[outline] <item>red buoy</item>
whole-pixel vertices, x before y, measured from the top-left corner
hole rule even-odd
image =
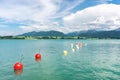
[[[23,64],[20,62],[18,62],[14,64],[14,70],[19,70],[23,69]]]
[[[40,59],[41,58],[41,54],[37,53],[35,56],[36,59]]]

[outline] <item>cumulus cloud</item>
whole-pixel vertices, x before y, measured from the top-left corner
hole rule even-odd
[[[23,34],[25,32],[38,31],[45,31],[54,30],[64,32],[69,29],[66,29],[68,28],[62,27],[56,22],[51,22],[51,24],[38,24],[34,25],[36,24],[24,26],[19,26],[21,27],[19,28],[23,30]]]
[[[112,4],[108,4],[107,2],[113,1],[111,0],[98,0],[98,3],[105,3],[107,4],[96,5],[98,6],[89,7],[71,14],[72,9],[73,9],[81,3],[85,1],[86,0],[1,0],[0,7],[0,21],[1,19],[5,20],[1,23],[0,24],[3,27],[0,27],[0,29],[6,26],[3,26],[8,24],[8,26],[6,27],[12,27],[11,25],[9,26],[10,23],[15,24],[17,23],[19,28],[19,30],[23,30],[21,32],[37,31],[41,31],[56,30],[64,32],[69,32],[83,30],[95,29],[100,30],[111,30],[116,29],[120,27],[120,5]],[[6,34],[6,32],[4,31],[2,32],[1,30],[1,32]],[[16,32],[14,34],[18,32],[16,30]],[[62,17],[62,21],[61,19]],[[8,30],[7,32],[9,32]],[[8,28],[9,29],[11,28]]]
[[[41,22],[39,21],[44,21],[50,18],[48,17],[52,15],[56,12],[56,6],[51,2],[49,1],[51,0],[31,0],[31,2],[32,2],[34,3],[29,3],[30,1],[25,1],[21,0],[23,1],[18,0],[18,2],[14,0],[11,0],[11,3],[10,1],[8,5],[7,2],[3,3],[5,4],[0,7],[0,13],[1,11],[0,15],[0,19],[1,18],[9,20],[18,20],[16,21],[27,20],[37,21]],[[25,4],[23,5],[24,4],[19,4],[21,3],[20,2]]]
[[[10,32],[9,30],[9,32],[5,30],[0,30],[0,36],[10,36],[14,34],[14,32]]]
[[[70,10],[76,6],[81,2],[84,0],[71,1],[71,3],[69,0],[63,1],[65,0],[29,0],[31,1],[27,0],[9,0],[11,1],[5,0],[1,0],[2,4],[0,2],[0,18],[6,19],[9,20],[15,20],[19,21],[24,20],[31,20],[40,22],[44,22],[45,21],[56,17],[61,16],[67,13],[69,13],[69,9]]]
[[[64,26],[74,30],[87,30],[91,29],[102,30],[112,30],[116,29],[120,27],[120,5],[110,4],[103,4],[99,5],[87,8],[83,10],[79,11],[75,12],[77,13],[73,13],[70,15],[66,16],[63,18],[64,24]]]
[[[0,7],[0,19],[5,19],[4,24],[10,23],[14,24],[19,23],[20,25],[19,24],[19,29],[23,30],[23,31],[44,30],[44,31],[46,30],[50,30],[54,28],[54,30],[57,29],[55,30],[60,30],[61,32],[62,28],[61,30],[60,23],[56,21],[55,20],[55,19],[60,18],[64,16],[69,14],[72,9],[84,1],[85,0],[76,0],[78,1],[74,0],[1,0]],[[12,27],[11,25],[10,27]]]

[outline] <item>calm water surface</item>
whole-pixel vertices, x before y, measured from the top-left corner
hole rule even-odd
[[[0,80],[120,80],[120,40],[0,40]],[[24,58],[22,61],[23,65],[24,63],[24,68],[20,75],[16,75],[18,74],[14,72],[13,66],[18,60],[19,62],[22,54]],[[75,48],[75,52],[74,53],[71,49],[71,43],[75,43],[78,42],[83,42],[81,43],[86,44],[88,45],[83,45],[83,47],[79,49],[79,50]],[[34,56],[36,52],[39,52],[39,48],[42,56],[42,58],[40,62],[36,62]],[[66,56],[62,54],[64,50],[67,50],[68,54]]]

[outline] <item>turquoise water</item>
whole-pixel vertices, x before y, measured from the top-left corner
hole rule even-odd
[[[120,40],[0,40],[0,80],[120,80]],[[19,62],[22,54],[24,58],[22,61],[23,65],[24,63],[24,68],[20,75],[16,75],[13,68],[14,62],[15,64],[18,60]],[[83,47],[79,49],[75,49],[75,51],[74,53],[71,49],[71,43],[75,43],[77,42],[82,42],[83,44],[85,43],[88,45],[83,45]],[[36,52],[39,52],[39,48],[42,56],[42,58],[40,62],[36,62],[34,56]],[[69,53],[66,55],[67,56],[63,55],[63,52],[65,50]]]

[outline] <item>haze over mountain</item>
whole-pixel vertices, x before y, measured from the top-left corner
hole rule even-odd
[[[34,31],[26,33],[19,35],[20,36],[64,36],[68,37],[75,36],[85,37],[92,38],[120,38],[120,28],[117,28],[119,29],[108,31],[100,31],[92,30],[82,31],[78,31],[70,33],[64,34],[63,32],[55,31],[42,31],[36,32]]]
[[[50,30],[52,31],[40,31],[38,32],[34,31],[26,33],[19,35],[20,36],[65,36],[65,34],[61,32],[57,31],[56,31]]]

